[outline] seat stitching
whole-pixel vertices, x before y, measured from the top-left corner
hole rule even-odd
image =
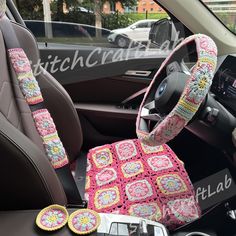
[[[11,106],[12,108],[13,100],[11,96],[10,106],[9,104],[7,115],[7,119],[9,120],[9,115],[11,111]]]

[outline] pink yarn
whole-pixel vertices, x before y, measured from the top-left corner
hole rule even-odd
[[[152,147],[142,144],[137,140],[126,140],[124,141],[91,149],[88,155],[88,162],[86,188],[86,196],[89,208],[101,213],[112,213],[137,216],[160,222],[171,228],[175,228],[196,219],[200,216],[200,210],[194,196],[194,190],[183,163],[167,145]]]
[[[181,131],[195,115],[201,104],[204,100],[211,86],[217,64],[217,47],[213,40],[208,36],[201,34],[196,34],[187,38],[174,49],[162,64],[148,88],[140,107],[136,124],[136,130],[138,138],[143,142],[151,146],[155,146],[167,143],[179,134]],[[142,118],[142,110],[145,105],[150,102],[147,99],[150,93],[155,86],[161,74],[176,52],[191,44],[196,47],[197,56],[198,58],[196,63],[192,69],[181,97],[172,111],[151,131],[143,130],[140,125]]]

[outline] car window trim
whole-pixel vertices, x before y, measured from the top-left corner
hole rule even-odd
[[[223,21],[207,6],[209,5],[207,5],[201,0],[198,1],[211,13],[212,17],[213,16],[225,27],[228,31],[232,33],[236,36],[236,32],[233,31],[229,29]]]

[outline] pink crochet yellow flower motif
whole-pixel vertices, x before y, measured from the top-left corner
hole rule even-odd
[[[167,205],[168,205],[171,210],[171,211],[177,219],[183,222],[190,222],[194,220],[199,218],[199,214],[196,202],[193,198],[190,198],[186,199],[178,199],[171,201],[169,201]]]
[[[181,178],[178,174],[168,174],[166,175],[158,176],[156,180],[159,188],[163,194],[168,195],[180,193],[187,191],[187,187],[183,180]]]
[[[36,104],[42,102],[43,100],[42,96],[38,83],[34,77],[28,77],[21,79],[19,83],[21,90],[27,101],[30,105]]]
[[[58,226],[63,222],[65,218],[64,213],[60,210],[52,210],[54,211],[49,211],[45,213],[42,217],[41,221],[42,225],[46,226],[47,227],[52,228],[56,226]]]
[[[51,163],[55,169],[57,169],[68,164],[68,159],[63,145],[57,133],[55,125],[51,116],[47,109],[42,109],[36,111],[32,113],[34,120],[35,124],[39,134],[43,140],[43,142],[45,149],[47,155]]]
[[[185,120],[177,115],[172,115],[174,116],[170,116],[169,119],[165,120],[160,129],[158,133],[155,134],[155,140],[159,143],[165,143],[176,136],[179,132],[185,125]]]
[[[51,163],[55,169],[57,169],[61,167],[66,165],[69,162],[64,148],[62,143],[57,135],[55,137],[49,138],[44,138],[44,144],[47,155],[49,158]]]
[[[208,91],[210,86],[211,86],[212,82],[213,73],[206,64],[201,65],[203,66],[199,66],[198,70],[195,72],[194,73],[194,78],[191,82],[190,80],[189,90],[187,92],[186,98],[190,101],[194,103],[194,104],[198,104],[202,102],[206,95]]]
[[[168,157],[168,156],[163,155],[161,156],[153,156],[147,159],[147,162],[149,166],[150,166],[153,171],[159,171],[172,168],[173,166],[173,165],[169,158]]]
[[[156,148],[156,152],[152,154],[147,154],[142,150],[140,140],[127,140],[136,145],[137,155],[127,160],[120,160],[117,154],[116,144],[106,145],[90,150],[88,157],[90,171],[87,173],[88,183],[90,178],[90,187],[87,183],[85,197],[88,201],[88,207],[102,213],[108,213],[137,216],[163,223],[168,227],[172,225],[177,226],[184,225],[175,216],[171,211],[167,203],[176,199],[183,198],[189,198],[194,195],[194,191],[183,165],[167,145],[162,145],[163,151],[159,152]],[[97,168],[92,155],[105,149],[109,149],[112,154],[113,162],[109,165],[103,168]],[[161,183],[158,185],[157,180]]]
[[[70,219],[69,217],[68,225],[69,227],[74,233],[82,235],[89,234],[93,232],[97,229],[100,224],[101,220],[99,215],[95,212],[91,210],[87,209],[80,209],[82,210],[78,210],[71,214]]]
[[[125,178],[129,178],[134,176],[138,176],[137,175],[144,172],[144,168],[142,162],[140,161],[135,161],[131,162],[128,162],[122,165],[121,168],[123,174]]]
[[[125,189],[126,191],[126,195],[127,195],[129,200],[131,201],[142,200],[152,196],[153,194],[152,188],[150,183],[146,180],[140,180],[127,184]]]
[[[127,141],[125,141],[117,143],[115,146],[118,157],[121,160],[126,160],[136,156],[137,154],[136,146],[135,145],[133,141],[131,140]]]
[[[151,220],[158,221],[161,219],[162,215],[161,211],[157,203],[143,203],[139,204],[136,204],[131,206],[128,212],[132,216],[134,216]]]
[[[33,115],[36,125],[38,131],[41,136],[43,137],[56,132],[56,128],[51,116],[49,112],[45,109],[33,113]]]
[[[96,182],[98,186],[102,186],[106,184],[108,184],[117,179],[117,174],[115,170],[113,169],[115,168],[106,168],[104,169],[100,172],[97,174],[96,175]]]
[[[201,52],[204,53],[202,52],[206,53],[207,50],[207,53],[214,55],[217,55],[217,50],[215,45],[212,40],[209,40],[209,39],[205,37],[201,37],[199,41],[200,47]]]
[[[148,154],[159,153],[157,152],[162,152],[164,149],[162,145],[158,146],[149,146],[142,143],[141,142],[142,151],[143,149],[144,153]]]
[[[42,229],[48,231],[52,231],[57,230],[61,228],[67,223],[68,217],[68,213],[65,207],[58,205],[51,205],[51,206],[44,208],[38,215],[36,219],[36,224]]]
[[[107,166],[113,162],[112,154],[110,150],[108,149],[110,148],[105,148],[103,149],[97,150],[96,149],[94,154],[92,154],[93,160],[97,167],[98,168],[102,168]]]
[[[120,195],[118,187],[115,186],[115,187],[99,190],[96,192],[94,202],[95,205],[98,210],[112,206],[116,204],[120,201]]]
[[[31,71],[31,67],[28,59],[23,49],[18,48],[20,49],[13,49],[9,50],[9,54],[12,64],[14,68],[17,73],[25,73]]]

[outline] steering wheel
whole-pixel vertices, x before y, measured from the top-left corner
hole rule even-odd
[[[157,146],[166,143],[171,140],[181,132],[181,131],[192,119],[205,99],[212,83],[217,63],[217,48],[213,40],[208,36],[201,34],[197,34],[187,38],[180,44],[174,50],[163,63],[149,86],[140,107],[137,119],[136,130],[138,138],[145,144],[152,146]],[[183,62],[184,55],[192,51],[196,57],[196,62],[190,70]]]

